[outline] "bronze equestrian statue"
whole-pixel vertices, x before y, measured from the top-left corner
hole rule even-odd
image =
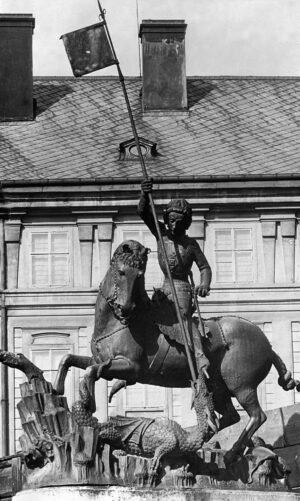
[[[144,276],[147,262],[148,250],[138,242],[130,240],[122,243],[116,250],[112,258],[111,264],[101,284],[95,307],[95,327],[91,342],[92,356],[87,357],[70,354],[66,355],[60,363],[54,387],[59,394],[64,394],[64,383],[69,367],[75,366],[86,370],[82,384],[88,391],[89,408],[93,413],[96,409],[94,392],[95,382],[101,377],[108,380],[115,378],[124,380],[131,384],[138,382],[166,387],[190,387],[190,371],[185,351],[182,344],[161,332],[155,320],[156,305],[150,300],[145,290]],[[203,342],[204,353],[210,362],[210,378],[207,384],[212,393],[215,410],[221,415],[220,430],[239,421],[240,417],[230,398],[235,397],[248,414],[250,420],[231,450],[227,454],[227,462],[233,461],[238,454],[243,452],[249,440],[264,421],[266,417],[259,404],[257,396],[257,386],[266,377],[273,363],[279,374],[279,384],[286,390],[292,389],[299,383],[294,381],[281,359],[272,349],[268,339],[257,326],[246,320],[237,317],[227,316],[205,321],[209,335]]]

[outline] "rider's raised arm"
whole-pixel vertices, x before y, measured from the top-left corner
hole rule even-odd
[[[150,205],[148,193],[152,192],[152,182],[149,180],[142,182],[142,190],[137,209],[137,213],[145,223],[148,227],[153,235],[158,238],[157,232],[154,219]],[[162,233],[164,233],[165,229],[165,225],[159,221],[159,225]]]
[[[205,297],[209,293],[212,276],[211,268],[204,254],[195,239],[191,239],[193,242],[193,251],[194,261],[197,265],[200,271],[200,284],[197,288],[197,292],[201,297]]]

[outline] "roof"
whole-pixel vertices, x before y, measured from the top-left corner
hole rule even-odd
[[[148,173],[153,176],[166,177],[170,176],[277,175],[299,173],[300,147],[300,78],[236,77],[188,77],[188,112],[142,113],[141,104],[142,79],[136,77],[125,80],[139,136],[156,143],[160,155],[147,162]],[[34,122],[0,123],[0,180],[61,179],[78,178],[82,179],[103,178],[135,178],[141,175],[139,162],[134,160],[119,160],[119,144],[133,137],[121,86],[117,77],[84,77],[79,79],[63,77],[42,77],[34,79],[34,96],[37,100],[37,116]]]

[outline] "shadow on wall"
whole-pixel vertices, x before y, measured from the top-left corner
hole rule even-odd
[[[287,423],[285,424],[283,433],[273,444],[273,448],[277,454],[284,459],[291,471],[291,473],[288,478],[288,481],[290,488],[300,488],[300,413],[294,413],[289,419]]]
[[[198,103],[208,95],[212,90],[216,89],[216,85],[212,84],[211,82],[197,79],[193,80],[188,78],[187,83],[188,108],[189,109]]]
[[[37,102],[36,117],[45,111],[64,97],[74,91],[72,87],[68,85],[59,82],[51,84],[47,83],[40,82],[38,83],[34,83],[33,88],[33,95]]]

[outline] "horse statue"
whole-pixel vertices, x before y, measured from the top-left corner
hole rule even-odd
[[[58,394],[64,394],[64,384],[68,369],[72,366],[85,369],[83,383],[88,400],[88,410],[92,413],[96,410],[95,395],[95,382],[101,377],[107,380],[118,379],[124,381],[128,384],[140,383],[179,388],[189,387],[191,376],[186,353],[183,346],[163,333],[155,319],[155,312],[157,308],[146,294],[144,277],[149,250],[135,240],[127,240],[118,246],[112,257],[111,265],[100,286],[95,308],[95,325],[91,343],[92,356],[66,355],[60,362],[54,388]],[[268,340],[260,328],[249,321],[235,316],[225,316],[204,321],[209,335],[203,342],[205,353],[210,362],[210,378],[207,383],[213,396],[214,407],[221,417],[219,423],[220,430],[240,421],[240,417],[231,400],[234,396],[248,414],[249,421],[231,450],[226,453],[227,463],[233,462],[244,451],[253,435],[266,420],[266,416],[260,406],[257,395],[257,387],[269,372],[273,363],[279,375],[278,383],[286,390],[299,389],[300,383],[294,380],[281,359],[273,350]]]

